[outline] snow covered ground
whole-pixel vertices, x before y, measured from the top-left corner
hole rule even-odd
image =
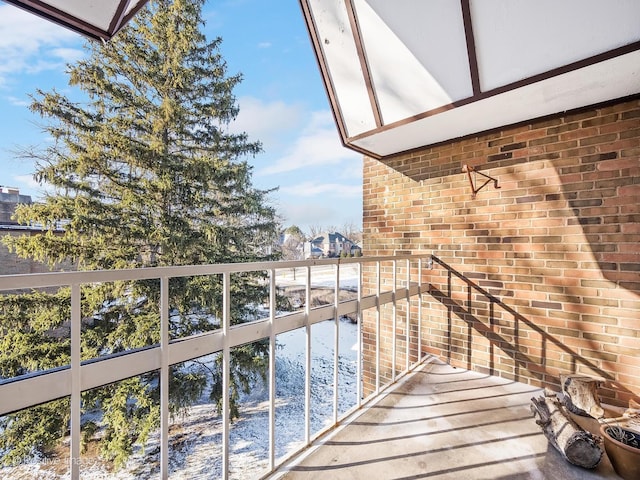
[[[203,397],[184,417],[175,419],[170,428],[170,479],[220,479],[222,466],[222,425],[214,405]],[[305,413],[305,330],[300,329],[278,335],[276,359],[276,402],[275,435],[276,463],[303,446]],[[267,473],[269,419],[268,387],[259,379],[248,394],[241,398],[241,416],[231,425],[230,440],[230,462],[231,478],[244,479],[258,478]],[[311,434],[315,433],[330,424],[333,414],[334,376],[334,322],[326,321],[312,326],[311,419]],[[111,473],[96,455],[81,457],[81,478],[90,480],[115,479],[146,479],[157,478],[159,473],[159,437],[156,431],[145,447],[136,450],[124,468]],[[339,377],[338,384],[339,414],[347,411],[356,404],[357,326],[346,319],[339,321]],[[55,461],[35,458],[17,466],[0,468],[0,479],[62,479],[71,478],[66,466],[68,460]],[[335,281],[333,266],[312,268],[312,286],[333,286]],[[341,266],[341,288],[357,289],[357,270],[354,265]],[[294,277],[292,269],[282,269],[277,278],[278,285],[303,283],[306,274],[300,268]],[[344,273],[344,267],[351,269]]]
[[[312,287],[335,287],[335,265],[318,265],[311,267],[311,283]],[[299,267],[295,269],[291,268],[277,270],[276,279],[278,286],[304,285],[306,280],[306,267]],[[358,265],[353,263],[349,264],[340,265],[340,288],[356,291],[358,284]]]
[[[304,439],[305,339],[303,329],[280,335],[277,340],[280,346],[276,358],[276,431],[275,435],[276,459],[287,456],[303,446]],[[230,436],[230,466],[232,478],[247,479],[260,477],[266,473],[268,466],[268,387],[259,383],[251,394],[243,398],[242,417],[232,425]],[[221,426],[219,417],[212,418],[212,406],[206,403],[194,408],[184,425],[189,425],[190,431],[182,449],[173,449],[171,456],[171,478],[190,479],[221,478]],[[333,338],[334,326],[330,321],[312,326],[312,345],[311,432],[317,432],[329,424],[333,410]],[[340,326],[339,391],[339,411],[344,412],[356,404],[356,326],[348,321],[341,321]]]

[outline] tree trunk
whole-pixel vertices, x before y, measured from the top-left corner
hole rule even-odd
[[[545,397],[532,398],[531,409],[535,416],[540,417],[535,421],[542,429],[544,434],[554,447],[572,464],[587,468],[595,468],[600,461],[603,454],[602,447],[592,434],[583,430],[573,422],[556,396],[545,393]]]

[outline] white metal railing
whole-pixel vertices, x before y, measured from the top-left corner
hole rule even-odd
[[[160,371],[160,469],[162,479],[168,478],[169,452],[169,369],[172,365],[216,353],[222,353],[223,402],[222,411],[223,440],[222,451],[222,478],[229,478],[229,378],[230,350],[234,347],[269,338],[269,463],[269,472],[275,471],[275,379],[276,335],[304,327],[306,332],[306,347],[304,448],[391,384],[381,385],[381,307],[387,303],[392,305],[392,382],[414,367],[409,362],[411,326],[409,301],[415,298],[420,304],[418,309],[417,352],[421,352],[421,309],[424,289],[422,281],[423,259],[430,256],[420,257],[411,256],[368,257],[298,261],[224,264],[81,272],[64,272],[0,276],[0,293],[11,290],[71,286],[71,356],[70,365],[0,381],[0,416],[64,397],[70,397],[71,408],[70,437],[70,472],[73,479],[80,478],[80,446],[81,392],[152,371]],[[81,362],[81,285],[85,284],[150,279],[160,280],[160,343],[149,347]],[[221,275],[223,280],[223,316],[220,329],[204,334],[169,340],[169,279],[202,275]],[[328,320],[336,321],[332,424],[312,437],[310,425],[311,381],[311,325]],[[230,322],[231,291],[230,280],[232,274],[245,272],[269,272],[269,318],[232,326]],[[356,313],[358,321],[357,404],[339,418],[338,412],[338,318]],[[305,268],[305,308],[299,311],[278,315],[276,309],[277,273],[283,269]],[[361,322],[362,311],[375,308],[375,359],[376,365],[375,392],[363,399],[362,385]],[[311,308],[312,268],[325,265],[334,268],[335,300],[333,304]],[[406,361],[402,372],[396,376],[396,306],[399,301],[407,301],[406,344]],[[339,300],[341,268],[346,265],[356,265],[358,278],[356,299],[344,301]],[[371,265],[376,276],[374,294],[363,296],[363,265]],[[392,283],[383,291],[383,277],[381,268],[382,264],[392,264]],[[403,285],[397,285],[398,262],[406,262],[406,280]]]

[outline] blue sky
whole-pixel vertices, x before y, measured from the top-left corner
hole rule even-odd
[[[261,140],[264,152],[252,160],[254,185],[260,188],[280,187],[271,198],[283,217],[285,226],[295,224],[306,230],[311,226],[340,226],[346,223],[362,224],[362,155],[344,148],[339,139],[299,5],[297,0],[239,0],[219,1],[209,0],[204,8],[207,38],[223,37],[222,53],[228,63],[228,74],[243,73],[243,82],[234,90],[241,110],[233,129],[247,132],[251,140]],[[16,150],[33,145],[38,146],[48,141],[38,125],[40,118],[28,111],[29,95],[39,88],[45,91],[55,88],[64,93],[70,94],[64,65],[83,56],[84,37],[28,14],[10,5],[0,3],[0,185],[15,187],[37,199],[41,190],[32,180],[33,164],[16,156]]]

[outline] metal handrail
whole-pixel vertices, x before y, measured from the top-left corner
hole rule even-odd
[[[160,371],[160,436],[161,478],[168,478],[168,378],[170,365],[221,352],[223,359],[223,392],[229,392],[230,351],[233,347],[269,338],[271,357],[275,356],[275,335],[302,327],[306,328],[305,429],[305,448],[315,439],[310,432],[310,347],[311,325],[327,320],[335,321],[335,361],[337,369],[338,319],[346,314],[356,314],[358,319],[358,398],[356,409],[381,391],[381,368],[376,366],[375,394],[362,400],[361,374],[361,334],[360,319],[364,310],[376,309],[376,338],[380,337],[380,307],[390,303],[393,307],[393,323],[396,327],[396,302],[409,301],[417,296],[420,302],[424,291],[422,281],[423,256],[395,256],[365,257],[307,260],[162,267],[116,270],[61,272],[0,276],[0,291],[54,287],[71,286],[71,365],[0,381],[0,416],[60,398],[71,396],[71,478],[79,478],[81,392],[151,371]],[[143,348],[84,361],[80,357],[81,313],[81,285],[94,283],[160,279],[160,343]],[[170,278],[201,275],[223,275],[223,316],[220,329],[207,333],[171,340],[168,333],[169,313],[168,291]],[[269,272],[268,284],[271,307],[267,319],[230,326],[230,274],[254,271]],[[301,267],[305,269],[306,309],[278,316],[275,309],[276,271]],[[311,308],[312,267],[334,266],[335,300],[333,304]],[[358,291],[356,300],[339,301],[338,296],[341,266],[358,264]],[[229,466],[229,394],[223,396],[223,478],[228,478]],[[374,265],[377,278],[375,292],[364,297],[362,291],[362,265]],[[274,398],[270,395],[269,470],[275,470]],[[391,290],[382,291],[381,264],[391,262],[393,269]],[[396,328],[393,328],[393,382],[411,369],[408,358],[403,372],[396,376]],[[406,261],[406,286],[397,285],[397,261]],[[333,425],[324,430],[332,428],[351,411],[339,418],[337,412],[338,394],[334,394]],[[274,365],[270,357],[270,392],[274,391]],[[411,261],[417,266],[417,281],[411,282]],[[407,352],[411,328],[407,318],[406,332]],[[380,363],[380,343],[377,339],[375,358]],[[335,372],[334,384],[338,376]]]

